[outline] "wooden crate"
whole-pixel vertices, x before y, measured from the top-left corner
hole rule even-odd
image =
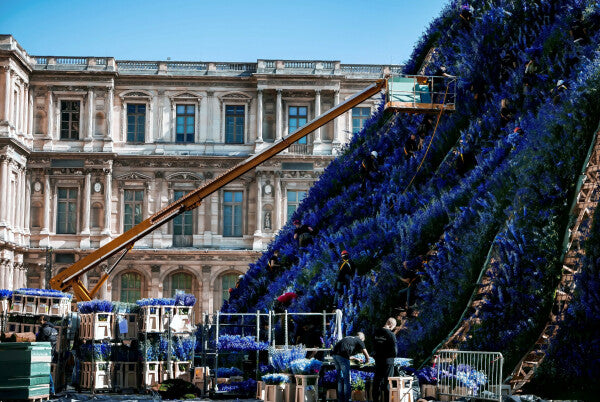
[[[412,391],[412,387],[413,377],[405,377],[388,377],[389,385],[389,402],[413,402]]]
[[[278,385],[266,385],[265,388],[265,402],[283,402],[283,389]]]
[[[113,383],[113,388],[118,390],[125,389],[138,389],[138,363],[134,362],[113,362],[113,371],[112,375]]]

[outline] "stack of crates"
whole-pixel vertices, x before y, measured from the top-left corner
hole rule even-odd
[[[0,343],[0,366],[6,368],[0,371],[0,400],[13,399],[36,399],[49,396],[50,392],[49,388],[51,365],[51,347],[49,342],[36,342],[32,343]]]

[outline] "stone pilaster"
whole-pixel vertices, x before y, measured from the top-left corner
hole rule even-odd
[[[104,209],[105,215],[104,224],[104,228],[101,234],[110,236],[111,232],[111,228],[112,192],[112,174],[111,169],[104,169],[105,177],[105,183],[104,188],[105,202]]]
[[[0,155],[0,203],[4,206],[6,206],[8,201],[7,199],[8,195],[9,184],[8,163],[8,159],[6,155]],[[8,208],[3,206],[0,210],[0,226],[7,226],[8,222],[7,221]]]
[[[4,106],[4,111],[3,116],[5,121],[10,122],[10,108],[12,96],[11,95],[11,83],[12,79],[11,78],[12,72],[9,66],[5,66],[4,69],[5,92],[4,99],[5,99]]]
[[[282,139],[283,127],[282,103],[282,91],[281,89],[277,89],[276,108],[276,139],[277,141]]]
[[[315,89],[315,118],[321,114],[321,94],[319,89]],[[317,128],[314,133],[315,133],[315,138],[314,142],[315,146],[316,146],[320,145],[322,141],[321,134],[321,128]]]
[[[340,142],[339,134],[340,128],[339,119],[335,118],[333,122],[333,143],[332,145],[338,149],[341,144],[341,140]],[[338,89],[334,93],[334,107],[338,105],[340,101],[340,94]]]
[[[257,134],[256,143],[262,143],[263,141],[263,92],[260,88],[257,92]]]
[[[91,190],[91,173],[89,170],[85,172],[85,178],[83,192],[83,207],[82,226],[80,246],[82,249],[90,248],[91,245],[89,236],[90,234],[90,224]]]

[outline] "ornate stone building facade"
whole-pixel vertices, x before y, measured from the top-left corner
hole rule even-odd
[[[71,57],[31,56],[8,34],[0,37],[0,288],[43,287],[54,274],[182,196],[305,123],[390,72],[397,72],[400,66],[346,65],[336,61],[303,61],[259,60],[255,63],[220,63],[157,61],[121,61],[108,57]],[[177,289],[194,293],[199,301],[198,312],[218,310],[237,278],[259,254],[287,220],[339,149],[370,115],[378,99],[373,99],[316,131],[307,138],[204,200],[200,207],[181,216],[140,240],[111,274],[99,297],[116,300],[169,296]],[[81,276],[90,289],[99,279],[102,267]]]

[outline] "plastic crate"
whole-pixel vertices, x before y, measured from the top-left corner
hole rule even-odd
[[[71,304],[69,298],[61,297],[49,297],[49,307],[48,314],[49,316],[62,317],[70,313],[71,309]]]
[[[30,295],[24,295],[24,297],[25,301],[24,301],[22,313],[24,314],[28,314],[35,315],[37,312],[37,306],[39,297],[38,296]]]
[[[24,300],[25,296],[20,294],[13,294],[12,297],[12,302],[10,306],[10,312],[19,314],[23,312],[24,303],[25,299]]]
[[[80,384],[82,388],[92,390],[107,390],[112,388],[112,383],[110,374],[112,362],[82,362],[81,367],[81,373]]]
[[[160,378],[159,378],[161,370],[160,366],[160,362],[156,361],[146,362],[142,363],[142,382],[145,387],[150,387],[160,382]]]
[[[6,311],[6,313],[9,312],[9,303],[8,299],[0,299],[0,315],[4,314]]]
[[[138,338],[139,326],[139,315],[134,313],[116,313],[114,323],[115,328],[114,330],[117,338],[124,340],[134,340]],[[121,320],[126,320],[124,325]],[[127,332],[121,332],[123,328]]]
[[[138,388],[138,363],[132,362],[114,362],[113,365],[112,380],[113,378],[113,388],[118,389]]]
[[[18,333],[21,332],[21,323],[13,322],[8,322],[7,325],[7,332],[14,332]]]
[[[34,376],[10,377],[0,376],[0,387],[21,387],[26,386],[45,385],[49,384],[49,379],[48,375],[38,375]]]
[[[38,315],[46,315],[46,317],[49,313],[50,305],[49,301],[49,297],[43,296],[38,296],[37,299],[36,311],[35,314]]]
[[[173,366],[173,371],[172,371],[174,380],[175,379],[181,379],[189,382],[190,380],[191,375],[190,374],[191,362],[187,362],[175,361],[177,362],[172,362]]]
[[[158,332],[163,332],[162,327],[161,312],[161,306],[142,306],[142,331],[147,333]]]
[[[266,385],[265,388],[265,402],[283,402],[283,389],[278,385]]]
[[[36,330],[36,326],[40,326],[37,324],[21,323],[21,328],[20,332],[26,332],[37,333]]]
[[[114,313],[91,313],[89,314],[80,314],[80,338],[84,340],[99,340],[114,339]]]

